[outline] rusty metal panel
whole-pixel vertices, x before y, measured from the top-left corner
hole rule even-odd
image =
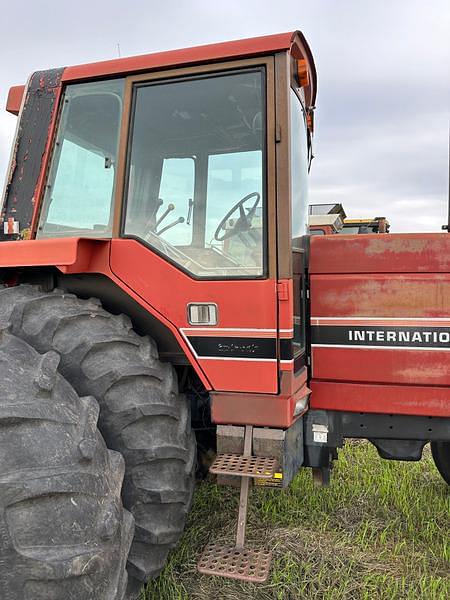
[[[341,324],[337,319],[362,318],[398,319],[437,318],[450,318],[450,274],[440,273],[394,274],[388,272],[384,274],[376,273],[367,270],[357,274],[312,275],[310,284],[311,306],[311,325],[317,325],[327,317],[336,320],[336,325]]]
[[[446,273],[450,272],[450,235],[443,233],[409,233],[382,235],[377,234],[361,235],[315,236],[311,238],[310,267],[310,274],[330,274],[337,273],[342,274],[365,273]]]
[[[63,69],[35,72],[30,79],[24,103],[11,160],[0,217],[0,240],[9,240],[28,238],[34,213],[35,193],[41,174],[44,156],[46,152],[49,132],[54,114],[57,95],[60,85]],[[4,226],[5,222],[10,224],[9,233]]]
[[[311,240],[311,276],[310,280],[311,322],[310,332],[312,373],[311,388],[311,407],[331,410],[436,416],[447,416],[450,409],[450,236],[446,234],[391,234],[385,235],[330,236]]]

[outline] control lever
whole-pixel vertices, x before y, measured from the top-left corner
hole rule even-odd
[[[170,203],[167,208],[164,212],[156,222],[155,229],[156,230],[159,225],[168,215],[171,212],[175,209],[175,205],[172,203]]]
[[[194,202],[192,198],[189,198],[188,205],[188,213],[186,221],[186,224],[189,225],[191,224],[192,213],[193,211]]]
[[[176,225],[182,223],[186,222],[185,221],[184,217],[181,217],[180,215],[180,217],[159,231],[155,232],[157,234],[156,235],[160,236],[160,235]]]

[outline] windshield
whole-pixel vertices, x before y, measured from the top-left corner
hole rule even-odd
[[[134,87],[133,110],[127,173],[124,234],[141,240],[183,268],[201,277],[263,276],[263,246],[265,223],[265,184],[264,180],[265,142],[265,112],[264,71],[258,69],[161,82],[140,84]]]

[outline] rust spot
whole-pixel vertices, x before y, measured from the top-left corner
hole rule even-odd
[[[448,366],[441,364],[427,364],[426,368],[423,368],[419,360],[418,360],[415,368],[411,368],[399,369],[394,372],[398,378],[397,381],[405,381],[415,383],[419,375],[426,376],[426,378],[435,381],[441,379],[446,382],[448,374]]]
[[[363,316],[382,317],[450,317],[450,276],[443,274],[432,274],[432,277],[420,276],[405,276],[397,275],[385,276],[368,274],[359,276],[343,276],[338,279],[326,280],[314,293],[319,296],[320,312],[327,316],[340,315],[351,317]]]
[[[428,239],[417,237],[406,237],[393,235],[392,237],[386,238],[383,236],[377,236],[368,240],[365,251],[368,256],[373,255],[395,253],[393,254],[406,253],[421,253],[429,247],[430,243]]]

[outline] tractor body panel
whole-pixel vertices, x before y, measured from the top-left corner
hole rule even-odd
[[[196,363],[210,383],[211,390],[224,391],[278,393],[277,314],[276,281],[271,279],[253,280],[225,280],[205,281],[193,279],[135,240],[113,240],[111,244],[110,266],[113,273],[117,277],[174,325],[190,351]],[[192,303],[216,305],[220,321],[217,327],[192,326],[188,320],[188,306]]]
[[[134,240],[113,240],[77,238],[62,238],[43,240],[24,240],[20,242],[3,242],[0,249],[0,268],[10,268],[55,266],[65,275],[100,274],[108,277],[133,297],[170,329],[208,389],[219,391],[248,392],[276,394],[278,389],[277,298],[277,283],[271,279],[258,280],[203,281],[193,279]],[[190,302],[216,304],[220,318],[220,328],[194,327],[189,324],[187,307]],[[267,425],[272,421],[261,413]]]
[[[314,238],[311,242],[310,280],[311,292],[311,329],[312,391],[311,406],[315,408],[415,415],[450,416],[450,237],[445,234],[392,234],[388,236],[369,235]]]

